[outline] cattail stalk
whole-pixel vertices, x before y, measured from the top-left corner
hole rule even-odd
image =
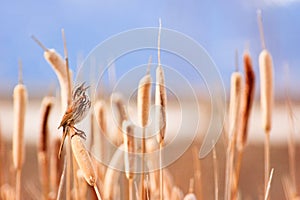
[[[237,147],[237,161],[235,169],[235,179],[233,180],[232,193],[232,198],[236,198],[237,192],[238,183],[239,179],[241,164],[243,156],[244,148],[246,144],[248,133],[248,128],[249,118],[253,102],[255,90],[255,74],[252,67],[252,63],[251,58],[248,52],[245,52],[243,58],[244,64],[245,82],[243,91],[242,95],[240,113],[241,119],[239,128],[238,132]]]
[[[257,14],[258,20],[259,29],[261,37],[261,41],[263,50],[261,52],[259,56],[260,81],[261,85],[261,102],[262,120],[262,124],[265,134],[265,171],[265,195],[266,191],[269,177],[270,167],[270,136],[272,116],[273,98],[273,66],[271,54],[267,50],[265,44],[263,28],[262,21],[261,11],[259,10]]]
[[[5,170],[4,172],[5,166],[5,142],[2,134],[1,123],[0,125],[0,187],[4,184],[5,178],[4,179],[5,174]]]
[[[201,171],[201,162],[198,158],[198,150],[195,145],[193,148],[193,159],[194,171],[195,187],[196,188],[198,189],[195,191],[196,195],[200,198],[198,199],[202,199],[203,188],[202,188]]]
[[[237,136],[238,126],[240,122],[240,103],[241,99],[242,83],[242,77],[241,73],[237,72],[233,72],[231,78],[230,100],[229,109],[229,143],[227,149],[226,160],[225,189],[225,199],[230,200],[231,198],[231,193],[232,179],[234,159],[236,143]]]
[[[25,120],[27,101],[28,96],[26,87],[23,85],[22,78],[21,64],[20,62],[19,79],[19,83],[14,89],[13,97],[14,107],[14,119],[13,140],[13,159],[14,167],[16,171],[16,200],[20,200],[21,198],[21,172],[24,161],[25,150],[24,137],[24,130]]]
[[[125,174],[128,181],[129,189],[128,187],[129,200],[133,200],[133,184],[135,165],[135,157],[131,154],[135,153],[135,149],[134,132],[134,125],[127,121],[124,121],[122,125],[123,134],[124,152],[124,158]]]
[[[53,101],[52,97],[45,97],[42,102],[41,111],[41,119],[42,119],[41,123],[40,132],[40,136],[38,146],[38,161],[40,173],[40,179],[42,186],[43,195],[43,199],[48,199],[49,187],[49,148],[48,150],[49,140],[48,121],[51,109],[53,105]]]
[[[139,85],[137,98],[138,116],[139,124],[142,129],[142,142],[141,146],[142,160],[142,164],[141,183],[142,187],[141,192],[141,199],[146,199],[145,190],[145,172],[144,174],[145,169],[144,162],[145,162],[144,157],[146,147],[145,142],[146,141],[145,136],[145,128],[147,125],[149,117],[150,106],[151,100],[151,84],[152,80],[150,74],[149,68],[150,64],[148,66],[148,71],[146,75],[140,80]]]

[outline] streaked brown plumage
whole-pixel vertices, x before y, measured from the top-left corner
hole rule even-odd
[[[76,124],[83,120],[86,116],[87,115],[90,108],[91,104],[89,97],[87,96],[85,92],[88,88],[88,87],[84,88],[84,84],[83,82],[80,86],[76,87],[73,91],[72,98],[72,102],[71,104],[66,111],[64,115],[58,128],[63,127],[63,136],[58,156],[60,157],[64,142],[66,136],[68,132],[68,128],[71,128],[75,130],[75,134],[80,136],[81,138],[85,139],[86,137],[85,133],[74,126]]]

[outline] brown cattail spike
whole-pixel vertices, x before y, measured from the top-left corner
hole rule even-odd
[[[251,58],[248,52],[245,52],[243,57],[244,63],[245,80],[244,91],[242,95],[241,104],[241,121],[239,131],[238,143],[238,147],[239,149],[243,149],[245,145],[247,140],[249,115],[250,115],[251,109],[253,103],[255,88],[255,74],[252,67],[252,63]]]
[[[135,162],[135,157],[132,155],[135,151],[134,131],[134,126],[128,121],[124,121],[122,125],[123,135],[124,147],[125,151],[124,152],[125,172],[127,179],[132,179],[134,178]]]

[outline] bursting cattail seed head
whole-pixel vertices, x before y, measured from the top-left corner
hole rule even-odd
[[[247,140],[248,122],[251,109],[253,103],[255,88],[255,74],[252,67],[252,63],[251,58],[248,52],[245,52],[243,57],[244,61],[245,81],[244,89],[242,94],[241,105],[241,122],[239,127],[238,148],[241,149],[245,146]]]
[[[259,58],[260,79],[261,87],[261,99],[262,119],[262,125],[265,131],[268,132],[271,130],[271,125],[273,98],[273,67],[272,58],[269,52],[265,49],[260,53]]]
[[[13,97],[14,105],[14,119],[13,140],[13,161],[15,169],[21,170],[24,160],[25,149],[24,146],[24,131],[25,119],[27,100],[27,92],[26,87],[22,84],[18,84],[14,89]]]
[[[71,143],[72,151],[80,169],[82,170],[84,177],[86,181],[90,186],[94,186],[96,182],[97,177],[93,166],[92,163],[92,161],[88,152],[83,143],[79,135],[73,133],[74,135],[72,136]],[[74,129],[70,129],[70,132],[74,131],[72,130]]]

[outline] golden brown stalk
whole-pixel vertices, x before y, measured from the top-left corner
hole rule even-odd
[[[95,118],[98,124],[99,129],[100,127],[100,133],[103,135],[100,135],[100,139],[101,138],[104,136],[109,137],[108,135],[107,128],[107,123],[106,104],[104,100],[99,100],[95,102],[94,107]],[[105,145],[104,140],[100,140],[100,152],[99,152],[102,157],[103,160],[107,159],[103,156],[107,155],[105,153]]]
[[[40,179],[42,186],[43,195],[43,199],[48,199],[49,187],[49,151],[48,147],[49,143],[48,122],[50,112],[53,105],[53,98],[48,96],[43,99],[41,107],[41,119],[42,119],[41,123],[40,132],[40,136],[38,144],[38,160],[40,175]]]
[[[138,116],[139,124],[142,129],[142,143],[141,147],[142,157],[142,164],[141,183],[142,187],[141,192],[141,196],[142,200],[146,200],[145,189],[145,182],[144,184],[145,177],[144,173],[145,167],[144,169],[145,162],[144,158],[145,150],[145,128],[148,122],[149,116],[150,107],[151,99],[151,84],[152,80],[149,72],[140,80],[139,85],[137,99],[137,104]]]
[[[123,121],[122,129],[123,131],[124,151],[124,159],[125,173],[126,177],[128,180],[129,186],[128,190],[129,198],[131,200],[133,199],[133,182],[135,170],[135,156],[133,155],[132,154],[136,152],[135,148],[134,131],[134,125],[128,121]]]
[[[227,148],[226,161],[226,167],[225,182],[226,180],[225,189],[225,199],[230,200],[231,198],[231,193],[232,179],[234,160],[235,151],[237,135],[238,127],[240,123],[240,103],[241,99],[242,83],[242,77],[241,73],[237,72],[233,72],[231,78],[230,96],[229,109],[229,143]]]
[[[19,83],[14,89],[13,97],[14,107],[14,119],[13,140],[13,159],[14,167],[16,171],[16,200],[20,200],[21,198],[21,172],[24,161],[25,150],[24,141],[24,131],[25,119],[27,103],[27,91],[25,85],[22,84],[22,80],[21,63],[20,65],[19,79]]]
[[[254,97],[255,89],[255,74],[252,67],[252,63],[251,58],[248,52],[245,52],[243,58],[244,62],[244,66],[245,80],[244,89],[242,93],[241,105],[240,110],[240,115],[241,119],[239,128],[238,132],[237,149],[238,150],[237,154],[237,162],[235,168],[235,177],[232,183],[233,184],[232,189],[232,197],[236,199],[240,171],[243,154],[244,148],[246,144],[248,132],[248,124]]]

